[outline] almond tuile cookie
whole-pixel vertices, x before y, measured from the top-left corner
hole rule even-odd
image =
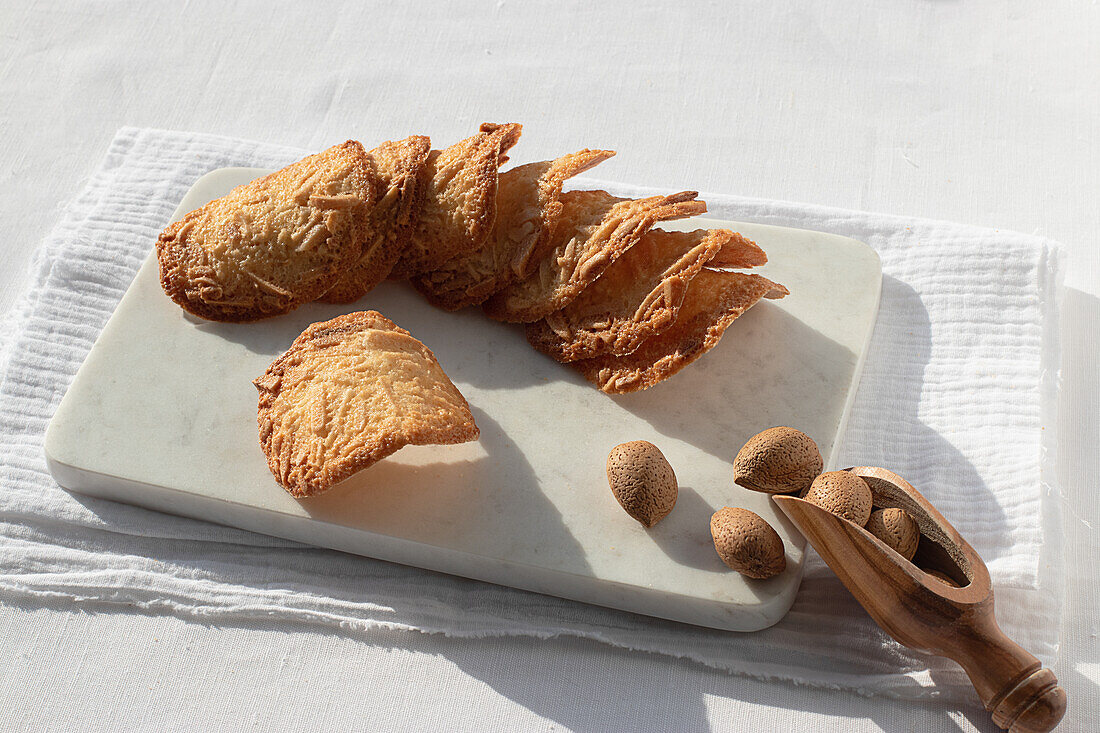
[[[421,182],[424,192],[424,201],[404,249],[390,273],[390,279],[406,279],[429,271],[450,260],[479,249],[491,233],[495,220],[497,208],[498,168],[507,158],[506,153],[519,139],[523,127],[515,123],[502,124],[484,123],[478,133],[443,150],[432,150],[428,155]]]
[[[756,267],[766,264],[768,259],[765,253],[756,243],[739,233],[721,230],[729,232],[730,236],[711,260],[705,264],[710,269],[729,268],[735,269]]]
[[[706,203],[696,200],[697,191],[634,200],[617,198],[604,191],[573,191],[562,194],[563,212],[552,238],[554,246],[541,260],[531,276],[513,284],[492,296],[484,305],[485,312],[494,319],[512,322],[533,322],[564,308],[659,221],[679,219],[705,213]]]
[[[257,419],[260,443],[273,476],[295,498],[317,495],[407,445],[453,444],[476,440],[480,434],[465,399],[444,372],[429,348],[376,311],[361,311],[309,326],[254,384],[259,392]]]
[[[675,322],[664,332],[647,340],[634,352],[625,356],[608,355],[571,362],[572,366],[606,393],[626,393],[648,388],[670,377],[717,345],[725,330],[743,313],[762,298],[781,298],[789,293],[786,288],[759,275],[715,270],[704,268],[691,281]]]
[[[324,294],[359,256],[369,235],[369,211],[378,184],[371,163],[360,142],[347,141],[237,188],[166,227],[156,243],[161,285],[172,300],[193,315],[216,321],[243,322],[283,314]]]
[[[407,244],[424,199],[422,180],[430,149],[430,139],[425,136],[411,136],[399,141],[388,141],[367,152],[380,182],[370,212],[370,238],[365,244],[359,258],[319,300],[331,303],[349,303],[359,299],[387,277]]]
[[[624,356],[637,350],[645,340],[662,332],[674,323],[690,282],[703,267],[718,261],[724,266],[749,266],[766,262],[766,256],[754,243],[726,229],[683,232],[654,229],[648,232],[568,306],[526,326],[526,336],[531,345],[561,362],[592,358],[604,354]]]
[[[515,281],[528,277],[539,260],[546,255],[552,241],[551,234],[562,213],[562,188],[566,180],[591,168],[614,155],[614,151],[586,149],[560,158],[520,166],[500,174],[497,193],[497,219],[492,233],[481,248],[471,254],[451,260],[438,268],[413,279],[414,286],[435,306],[450,311],[481,303],[493,294]]]

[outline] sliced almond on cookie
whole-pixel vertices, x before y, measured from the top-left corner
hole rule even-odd
[[[717,345],[725,330],[749,308],[763,298],[781,298],[788,294],[788,289],[759,275],[711,270],[704,268],[691,281],[674,323],[662,333],[647,340],[634,352],[625,356],[608,355],[572,362],[572,366],[606,393],[626,393],[648,388],[670,377]]]
[[[450,260],[477,250],[484,244],[494,225],[497,209],[498,168],[507,159],[506,153],[519,139],[523,126],[513,123],[499,125],[485,122],[480,132],[443,150],[434,150],[429,153],[424,174],[424,201],[405,247],[390,275],[390,279],[406,279],[429,271]]]
[[[425,136],[412,136],[403,140],[386,142],[368,152],[380,182],[370,214],[368,239],[358,259],[319,300],[332,303],[348,303],[359,299],[387,277],[406,246],[419,213],[424,197],[423,175],[430,150],[430,139]]]
[[[435,306],[451,311],[481,303],[494,293],[515,281],[527,277],[552,243],[551,235],[562,213],[562,187],[566,180],[587,170],[614,155],[613,151],[586,149],[557,159],[523,165],[500,174],[497,195],[497,218],[492,234],[481,248],[471,254],[457,258],[413,280],[414,286]]]
[[[706,203],[696,200],[697,192],[684,192],[635,200],[618,198],[604,191],[573,191],[562,194],[563,212],[552,238],[554,246],[538,263],[531,276],[498,292],[485,303],[485,311],[491,318],[512,322],[533,322],[564,308],[606,271],[609,266],[636,243],[659,221],[685,218],[706,212]]]
[[[295,497],[312,496],[322,492],[407,445],[454,444],[478,439],[479,432],[467,403],[426,346],[377,312],[365,311],[345,315],[309,326],[254,384],[259,391],[258,420],[260,443],[275,479]]]
[[[662,332],[674,323],[690,282],[703,267],[718,261],[727,267],[731,262],[762,264],[767,259],[757,246],[740,235],[724,229],[684,232],[653,229],[611,265],[602,276],[566,307],[526,326],[527,340],[537,349],[562,362],[591,358],[605,354],[624,356],[637,350],[644,341]]]
[[[171,299],[192,314],[211,320],[242,322],[282,314],[316,298],[331,288],[343,271],[357,259],[368,236],[369,212],[378,183],[367,155],[359,142],[350,140],[239,187],[187,215],[164,230],[156,243],[162,286]]]

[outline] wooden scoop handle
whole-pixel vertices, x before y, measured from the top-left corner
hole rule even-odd
[[[974,550],[922,495],[896,474],[877,467],[860,467],[849,470],[868,481],[878,505],[905,507],[921,526],[922,535],[916,556],[931,567],[937,562],[952,562],[962,584],[944,583],[899,555],[866,530],[814,504],[792,496],[772,496],[772,500],[790,518],[875,621],[896,640],[906,646],[949,658],[961,664],[994,722],[1002,728],[1019,733],[1049,731],[1059,723],[1066,709],[1066,695],[1051,670],[1042,668],[1040,661],[1006,636],[997,625],[994,613],[994,596],[987,568]]]
[[[1066,709],[1066,694],[1052,671],[1042,667],[1040,661],[1006,636],[997,625],[990,613],[974,620],[965,632],[958,635],[951,647],[938,650],[962,666],[996,725],[1013,733],[1044,733],[1051,730],[1059,723]]]

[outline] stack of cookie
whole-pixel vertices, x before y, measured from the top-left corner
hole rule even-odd
[[[607,393],[642,390],[670,376],[712,348],[732,321],[761,299],[784,297],[788,290],[758,275],[738,271],[766,263],[764,251],[731,230],[663,231],[655,224],[702,214],[707,208],[694,191],[632,200],[615,197],[604,191],[562,191],[565,181],[613,156],[612,151],[590,150],[497,172],[522,132],[519,124],[484,124],[476,135],[442,150],[432,150],[428,137],[414,136],[369,150],[351,140],[238,188],[167,227],[157,242],[162,286],[174,301],[196,316],[219,321],[248,321],[283,314],[309,301],[352,303],[385,279],[407,279],[435,306],[451,311],[479,304],[492,319],[526,324],[527,339],[535,348],[577,369]]]

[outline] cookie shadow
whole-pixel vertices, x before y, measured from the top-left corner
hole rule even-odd
[[[528,345],[522,324],[508,324],[490,320],[479,307],[470,307],[451,313],[433,307],[407,282],[384,282],[356,302],[345,304],[308,303],[287,314],[249,323],[223,323],[207,321],[188,314],[184,316],[196,328],[242,346],[250,352],[265,355],[273,359],[285,351],[299,334],[311,324],[358,311],[375,310],[388,317],[431,349],[449,376],[459,387],[466,383],[484,389],[501,390],[516,389],[568,378],[553,361],[545,358]]]
[[[684,441],[719,458],[730,460],[750,437],[765,428],[783,424],[796,426],[827,447],[838,428],[836,418],[843,406],[846,395],[835,387],[848,381],[858,358],[850,349],[824,335],[773,303],[764,302],[746,312],[728,328],[719,344],[669,379],[643,391],[606,397],[646,421],[660,433]]]
[[[676,562],[687,567],[710,571],[721,572],[727,569],[716,553],[710,536],[706,529],[709,525],[711,515],[716,511],[697,491],[687,486],[680,486],[676,503],[673,511],[648,531],[648,535],[661,550]]]
[[[682,440],[729,462],[749,437],[768,427],[787,424],[808,433],[825,449],[839,429],[836,420],[846,396],[834,386],[849,379],[858,355],[771,303],[762,303],[734,322],[716,347],[669,380],[642,392],[610,397],[623,408],[646,420],[658,433]],[[973,506],[970,516],[982,519],[957,527],[989,562],[1005,549],[996,536],[1006,521],[1003,509],[972,463],[947,439],[920,419],[925,373],[932,351],[931,321],[918,292],[900,280],[884,274],[880,310],[862,376],[850,412],[849,428],[837,439],[854,438],[858,453],[837,445],[835,469],[853,465],[880,465],[899,472],[934,503],[964,491]]]
[[[299,501],[312,518],[396,538],[411,544],[404,549],[413,556],[426,558],[416,563],[464,575],[457,567],[439,565],[438,558],[450,563],[448,555],[458,553],[486,558],[493,569],[506,565],[533,565],[556,572],[584,575],[591,573],[585,552],[568,527],[560,511],[545,496],[529,462],[500,425],[480,409],[471,408],[481,432],[479,442],[454,447],[455,460],[439,462],[437,446],[410,447],[349,478],[323,495]]]

